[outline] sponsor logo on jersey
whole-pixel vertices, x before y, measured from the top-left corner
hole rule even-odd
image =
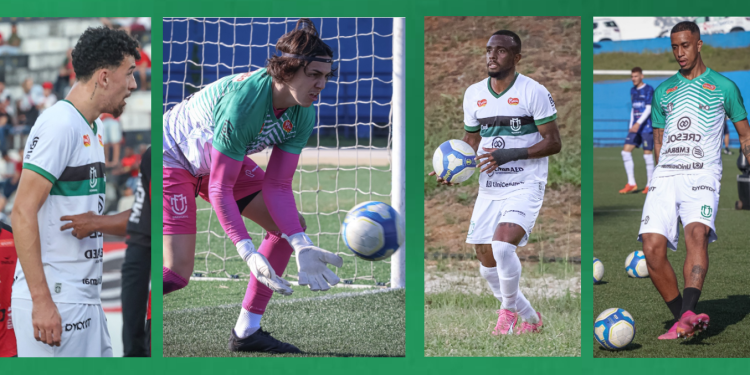
[[[703,167],[703,163],[693,163],[691,164],[659,164],[656,166],[660,168],[675,169],[681,169],[685,170],[696,169],[702,169]]]
[[[677,154],[686,155],[690,154],[690,147],[672,147],[668,148],[662,149],[662,154],[666,155],[667,154]]]
[[[712,91],[716,89],[716,86],[708,83],[704,83],[702,86],[702,88]]]
[[[90,137],[86,134],[87,135],[83,135],[83,142],[85,147],[89,147],[91,144]]]
[[[96,167],[91,167],[90,170],[90,188],[92,188],[92,189],[96,187],[98,181],[97,178],[97,174]]]
[[[481,107],[479,108],[486,106],[487,102],[487,100],[486,99],[482,99],[477,102],[478,107]]]
[[[657,188],[654,186],[650,187],[649,188],[649,192],[653,191]]]
[[[91,322],[91,318],[90,318],[83,321],[72,323],[65,324],[65,330],[66,332],[73,331],[84,330],[88,328],[89,328]]]
[[[233,125],[229,119],[227,119],[224,124],[224,126],[221,131],[221,136],[225,141],[229,141],[233,132]]]
[[[693,150],[692,155],[697,158],[702,158],[704,155],[703,149],[698,146],[696,146]]]
[[[517,132],[520,131],[521,127],[521,120],[518,118],[512,118],[510,121],[510,127],[513,132]]]
[[[246,79],[252,75],[252,73],[243,73],[232,79],[232,81],[236,82],[240,82]]]
[[[503,138],[501,137],[495,137],[492,142],[492,148],[496,148],[503,149],[505,146],[505,142]]]
[[[103,142],[101,134],[96,135],[98,136],[98,139],[101,146],[103,146]]]
[[[666,94],[669,94],[677,90],[678,88],[678,86],[675,86],[666,90]]]
[[[690,127],[691,123],[691,119],[688,117],[683,117],[677,120],[677,127],[680,131],[684,131],[688,129]]]
[[[550,93],[548,93],[548,97],[550,104],[552,108],[555,108],[555,103]]]
[[[471,236],[475,228],[475,224],[477,224],[473,221],[470,222],[470,227],[467,236]]]
[[[292,131],[293,127],[293,125],[291,121],[289,120],[285,120],[282,126],[282,127],[284,131],[288,133]]]
[[[34,137],[29,147],[29,149],[26,154],[25,159],[30,159],[30,157],[32,153],[38,142],[39,138],[40,137]]]
[[[508,104],[511,105],[518,105],[519,103],[519,99],[517,98],[512,98],[512,97],[508,99]]]
[[[687,133],[680,133],[676,134],[668,135],[666,143],[670,143],[680,141],[689,141],[700,142],[702,138],[703,137],[699,134]]]
[[[699,109],[706,111],[710,110],[710,105],[707,104],[705,105],[699,103],[698,105]]]
[[[711,206],[707,205],[703,205],[701,208],[701,214],[704,218],[708,218],[712,216],[712,210]]]
[[[707,190],[713,192],[715,192],[715,189],[709,186],[703,185],[699,186],[696,186],[692,187],[692,191]]]
[[[187,203],[187,199],[185,195],[181,194],[177,194],[172,196],[170,200],[172,212],[177,215],[182,215],[186,213],[188,208]]]
[[[97,286],[101,284],[102,284],[102,278],[95,279],[91,278],[91,279],[84,278],[83,280],[82,278],[82,284],[87,285]]]
[[[248,169],[245,170],[246,177],[247,176],[253,178],[255,177],[255,174],[253,172],[260,167],[256,165],[252,170]]]
[[[693,169],[702,169],[703,167],[703,163],[699,162],[694,162],[692,165]]]
[[[84,253],[85,258],[88,259],[101,259],[103,256],[103,248],[98,248],[100,249],[94,249],[86,250]]]
[[[527,215],[524,212],[516,210],[506,210],[503,215],[504,216],[505,216],[511,213],[515,213],[524,217]]]
[[[14,247],[14,240],[12,239],[8,239],[4,240],[0,240],[0,247]]]
[[[641,221],[645,223],[643,224],[648,224],[648,223],[650,219],[651,218],[647,215],[644,220]]]
[[[55,287],[54,289],[55,293],[59,293],[61,292],[61,288],[62,284],[60,283],[55,283]]]
[[[523,181],[517,182],[505,182],[487,181],[486,186],[487,188],[493,187],[502,188],[518,186],[522,185],[525,183]]]

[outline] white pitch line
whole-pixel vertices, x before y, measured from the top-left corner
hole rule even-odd
[[[617,209],[615,210],[594,210],[594,213],[602,213],[621,212],[642,212],[642,209]],[[731,208],[719,208],[720,211],[735,211],[735,209]]]
[[[354,293],[342,293],[327,295],[316,297],[310,297],[287,299],[272,299],[269,303],[269,305],[275,305],[288,304],[300,302],[321,301],[340,299],[367,295],[384,293],[396,291],[401,288],[385,288],[381,289],[377,289]],[[227,304],[215,306],[209,306],[170,311],[165,311],[164,314],[178,314],[192,312],[199,312],[217,308],[225,309],[230,308],[237,308],[242,306],[242,303],[237,303],[233,304]]]

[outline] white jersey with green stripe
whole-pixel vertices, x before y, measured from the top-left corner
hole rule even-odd
[[[211,147],[236,160],[242,160],[245,156],[259,152],[272,145],[294,154],[300,154],[315,126],[315,107],[302,107],[298,105],[288,108],[278,119],[274,112],[272,96],[272,78],[263,68],[254,72],[227,76],[215,81],[176,105],[163,115],[163,167],[187,169],[195,177],[208,175],[211,167]]]
[[[105,199],[104,148],[99,133],[102,122],[98,119],[90,125],[83,116],[70,102],[63,100],[44,111],[31,129],[24,151],[23,162],[24,173],[37,173],[52,183],[52,188],[37,215],[41,248],[41,257],[45,275],[53,301],[57,303],[101,304],[103,239],[100,232],[80,240],[71,234],[72,230],[59,230],[66,222],[61,221],[61,216],[81,214],[92,211],[98,214],[103,214]],[[30,293],[22,268],[16,266],[12,298],[31,299]],[[23,227],[15,230],[22,231]]]
[[[472,85],[466,91],[463,104],[465,128],[467,132],[480,132],[481,140],[477,154],[481,155],[486,153],[482,148],[529,148],[543,139],[536,126],[551,122],[557,118],[555,103],[549,91],[539,83],[517,72],[514,82],[503,92],[498,94],[492,89],[489,78]],[[543,190],[547,182],[548,166],[548,157],[534,159],[513,161],[481,174],[479,178],[479,197],[496,200],[503,199],[522,189],[536,189]]]
[[[685,79],[679,72],[659,85],[654,94],[652,105],[652,127],[664,129],[657,167],[654,173],[654,178],[680,174],[711,174],[720,179],[722,172],[721,152],[725,115],[735,122],[745,119],[747,115],[740,92],[735,83],[708,67],[704,73],[692,80]]]

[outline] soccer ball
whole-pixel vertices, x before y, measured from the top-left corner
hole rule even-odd
[[[644,253],[640,251],[635,251],[629,254],[625,262],[626,271],[630,277],[639,278],[644,278],[649,276],[648,271],[647,264]]]
[[[435,152],[433,156],[433,166],[434,170],[439,177],[448,182],[455,183],[460,183],[470,178],[476,169],[476,154],[471,146],[467,143],[460,140],[450,140],[441,144]]]
[[[604,272],[604,268],[603,264],[599,259],[594,257],[593,264],[593,280],[594,284],[601,282]]]
[[[390,206],[381,202],[372,201],[360,204],[351,209],[347,215],[342,225],[342,233],[346,246],[357,256],[368,261],[376,261],[388,258],[393,255],[404,241],[404,237],[400,215]]]
[[[627,311],[617,308],[610,308],[601,313],[596,319],[594,329],[594,334],[596,339],[602,347],[611,350],[618,350],[622,349],[632,342],[635,334],[635,330],[634,321],[631,315]]]

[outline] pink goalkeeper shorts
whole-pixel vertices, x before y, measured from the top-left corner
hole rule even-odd
[[[210,204],[208,189],[209,175],[198,178],[194,177],[186,170],[179,168],[163,168],[163,234],[193,234],[197,233],[196,224],[196,199],[198,195]],[[249,158],[244,158],[243,167],[234,186],[233,192],[235,201],[239,200],[261,190],[265,173],[258,165]]]

